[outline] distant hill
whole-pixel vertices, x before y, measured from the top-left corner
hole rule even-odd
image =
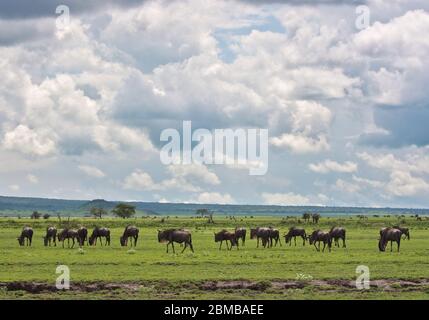
[[[259,215],[274,216],[301,215],[305,212],[317,212],[323,215],[331,215],[329,216],[352,214],[364,214],[368,215],[375,214],[379,215],[384,214],[398,215],[405,214],[410,214],[429,215],[429,209],[386,208],[339,207],[296,206],[242,205],[195,204],[175,203],[141,202],[126,202],[135,206],[139,215],[193,215],[199,209],[206,208],[215,212],[215,214],[226,215]],[[109,211],[120,201],[110,201],[102,199],[96,199],[91,201],[85,200],[71,200],[55,199],[20,197],[14,197],[0,196],[0,215],[5,216],[13,216],[30,213],[36,210],[40,212],[57,213],[65,214],[73,216],[82,216],[87,215],[92,207],[100,207]]]

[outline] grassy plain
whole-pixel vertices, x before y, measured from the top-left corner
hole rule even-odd
[[[0,299],[192,299],[370,299],[429,299],[429,220],[418,221],[413,217],[372,217],[364,220],[357,217],[322,217],[318,226],[301,221],[297,218],[267,217],[239,217],[235,220],[218,216],[213,224],[207,224],[206,220],[193,217],[163,217],[150,218],[122,219],[105,218],[101,220],[78,218],[70,220],[71,226],[85,225],[89,229],[97,225],[109,227],[112,232],[112,243],[110,247],[84,247],[83,251],[76,248],[44,247],[42,237],[48,225],[62,226],[56,219],[40,220],[1,218],[0,223]],[[280,229],[283,235],[291,226],[302,226],[309,232],[317,228],[328,230],[333,224],[347,228],[347,248],[333,248],[331,252],[316,252],[314,247],[307,245],[303,247],[301,241],[297,239],[297,246],[282,245],[268,249],[256,248],[256,241],[247,238],[246,245],[238,249],[218,251],[218,244],[214,243],[213,232],[223,228],[232,229],[236,226],[272,226]],[[166,246],[157,242],[157,228],[184,227],[192,231],[195,254],[187,250],[180,254],[181,248],[176,244],[176,254],[166,252]],[[411,240],[402,240],[401,251],[379,253],[377,246],[379,227],[399,224],[410,227]],[[140,236],[136,250],[119,246],[119,237],[127,224],[134,224],[140,228]],[[56,269],[57,265],[67,265],[70,269],[72,291],[55,291]],[[357,276],[355,268],[359,265],[369,266],[372,287],[368,290],[358,290],[352,285]],[[32,226],[35,232],[32,247],[19,247],[16,238],[24,225]]]

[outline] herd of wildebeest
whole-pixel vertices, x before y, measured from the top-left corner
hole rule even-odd
[[[62,243],[63,248],[66,239],[69,248],[72,240],[72,249],[77,241],[80,248],[86,244],[94,247],[99,239],[101,247],[105,238],[105,245],[110,245],[110,229],[103,227],[98,227],[94,228],[90,236],[88,236],[88,229],[82,226],[77,229],[72,229],[66,228],[58,231],[53,225],[46,229],[46,233],[43,237],[45,246],[57,245],[57,240]],[[339,248],[339,241],[342,240],[342,246],[346,248],[346,229],[341,227],[332,227],[329,231],[315,230],[309,236],[304,229],[292,226],[284,236],[285,243],[291,245],[293,240],[296,247],[296,238],[302,238],[302,245],[305,246],[306,241],[315,246],[316,250],[320,251],[322,242],[323,244],[322,252],[324,252],[326,245],[331,252],[332,243]],[[179,243],[182,247],[184,243],[183,252],[188,246],[192,252],[194,252],[191,231],[181,228],[177,229],[158,230],[158,241],[161,243],[167,243],[167,253],[170,244],[175,253],[174,243]],[[279,245],[281,246],[281,238],[279,229],[271,227],[257,227],[250,229],[250,239],[257,239],[257,247],[259,247],[260,240],[264,248],[268,248]],[[410,233],[408,228],[395,226],[382,228],[379,233],[379,241],[378,246],[380,251],[385,251],[387,245],[390,240],[392,252],[393,241],[397,243],[397,250],[399,251],[402,235],[410,240]],[[244,247],[246,238],[247,230],[241,227],[237,227],[232,232],[224,229],[214,234],[214,242],[220,242],[219,249],[220,251],[225,240],[228,251],[231,250],[233,246],[239,249],[239,241]],[[121,246],[128,246],[129,243],[135,247],[139,236],[139,230],[136,226],[128,225],[119,239]],[[19,237],[17,238],[20,246],[31,246],[34,230],[30,227],[24,227]]]

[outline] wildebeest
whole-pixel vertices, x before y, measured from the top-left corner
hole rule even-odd
[[[95,227],[90,237],[89,238],[89,243],[91,246],[97,244],[97,239],[99,239],[101,244],[101,246],[103,246],[102,241],[103,236],[105,239],[105,245],[109,245],[110,247],[110,231],[109,229],[104,227],[100,228],[101,227]]]
[[[230,232],[224,229],[217,233],[214,233],[214,236],[215,242],[220,242],[219,250],[221,250],[221,247],[224,240],[226,243],[228,251],[229,250],[231,250],[233,245],[237,246],[237,250],[238,248],[238,239],[235,232]],[[230,247],[228,247],[228,240],[230,243]]]
[[[246,230],[245,228],[237,227],[235,229],[235,234],[237,241],[240,239],[242,240],[242,244],[244,247],[245,243],[246,235]]]
[[[312,219],[313,223],[317,224],[318,223],[320,218],[320,214],[316,213],[315,213],[313,214],[312,215]]]
[[[397,244],[397,251],[399,252],[400,248],[400,244],[402,233],[399,229],[391,228],[384,228],[384,229],[381,233],[381,235],[378,246],[380,251],[384,252],[388,242],[390,241],[391,245],[391,253],[393,250],[393,242],[394,240]]]
[[[130,237],[131,239],[131,246],[133,246],[133,238],[134,240],[134,247],[136,246],[138,238],[139,233],[139,229],[135,226],[130,226],[130,225],[125,228],[125,229],[122,236],[120,238],[120,242],[121,246],[128,246],[128,241]]]
[[[57,230],[56,228],[51,226],[52,227],[47,227],[46,231],[46,235],[43,237],[45,246],[51,246],[51,242],[53,241],[53,242],[56,247],[57,234]]]
[[[286,244],[289,243],[291,247],[291,239],[294,238],[295,245],[296,247],[296,237],[300,236],[303,240],[303,246],[305,246],[305,242],[307,237],[306,233],[304,229],[295,227],[291,227],[288,233],[284,235]]]
[[[183,248],[182,253],[189,246],[192,252],[194,252],[192,242],[191,232],[186,230],[176,229],[169,229],[167,230],[158,230],[158,240],[160,243],[165,242],[167,242],[167,254],[168,252],[168,247],[171,243],[173,249],[173,253],[175,253],[174,244],[174,242],[180,243],[185,243],[185,247]]]
[[[317,251],[320,251],[320,242],[323,242],[324,244],[322,252],[324,252],[326,245],[328,245],[328,248],[330,252],[331,250],[332,240],[330,235],[329,232],[325,232],[320,230],[316,230],[310,235],[309,240],[310,245],[314,245]],[[316,246],[316,242],[318,242],[318,246]]]
[[[88,236],[88,229],[82,226],[76,231],[78,231],[78,235],[79,245],[82,246],[84,245],[85,241],[89,241],[87,240]]]
[[[274,246],[277,246],[278,242],[282,247],[280,237],[280,233],[278,229],[277,229],[270,227],[270,242],[269,244],[271,248],[273,245],[273,239],[275,242]]]
[[[257,241],[257,247],[259,247],[259,239],[262,239],[262,243],[265,249],[268,243],[268,247],[270,246],[270,242],[271,238],[270,239],[271,233],[272,228],[262,227],[258,227],[256,228],[250,229],[250,238],[253,239],[256,237]]]
[[[58,234],[58,241],[62,242],[62,246],[64,249],[64,242],[67,238],[68,244],[69,249],[70,247],[70,239],[72,239],[72,248],[73,248],[75,244],[75,240],[77,240],[80,244],[78,232],[76,229],[69,229],[68,228],[61,230]]]
[[[33,233],[33,229],[30,227],[24,227],[22,230],[21,234],[17,239],[19,243],[20,246],[24,246],[24,241],[27,246],[31,246],[32,242]]]
[[[339,247],[339,239],[342,239],[344,249],[346,246],[346,242],[345,244],[346,238],[346,231],[344,228],[340,227],[332,227],[329,233],[331,237],[331,239],[333,239],[336,246]]]
[[[305,222],[309,222],[311,215],[310,213],[304,213],[302,216],[302,217]]]

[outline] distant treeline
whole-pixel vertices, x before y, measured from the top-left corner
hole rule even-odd
[[[136,207],[137,215],[193,215],[199,209],[207,209],[214,212],[217,215],[235,215],[276,216],[301,215],[306,212],[316,212],[322,215],[336,216],[349,214],[356,215],[429,215],[429,209],[387,208],[340,207],[300,206],[279,206],[257,205],[232,205],[198,204],[162,203],[152,202],[128,202]],[[59,213],[64,216],[68,215],[73,216],[82,216],[89,215],[90,209],[94,207],[98,207],[110,210],[114,208],[119,202],[100,199],[90,201],[82,200],[69,200],[37,198],[11,197],[0,196],[0,216],[16,216],[21,213],[24,216],[29,215],[34,211],[46,212],[56,216]]]

